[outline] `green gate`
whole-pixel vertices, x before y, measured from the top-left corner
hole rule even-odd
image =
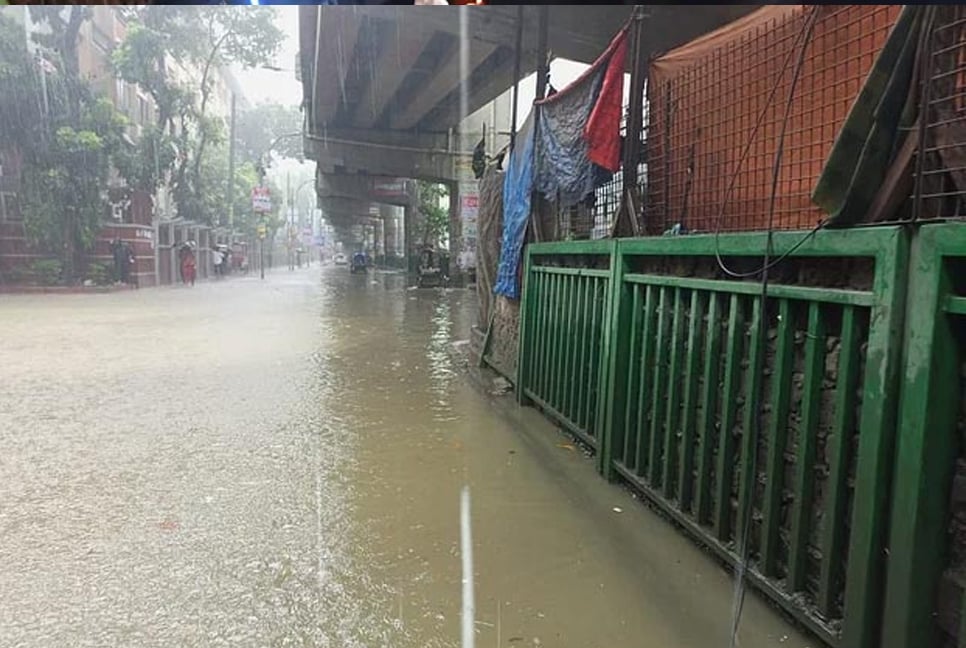
[[[622,477],[726,562],[738,562],[740,539],[746,538],[751,562],[748,579],[831,645],[864,648],[875,644],[880,625],[885,568],[887,510],[894,448],[895,408],[908,243],[900,227],[814,233],[784,232],[773,235],[773,258],[783,256],[763,301],[758,281],[721,280],[716,255],[735,268],[751,271],[760,266],[765,234],[675,237],[530,245],[527,252],[520,355],[524,368],[518,391],[598,449],[598,468],[609,478]],[[597,267],[587,267],[587,257],[599,259]]]

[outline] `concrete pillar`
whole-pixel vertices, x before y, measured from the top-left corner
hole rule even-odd
[[[413,235],[415,224],[415,209],[412,205],[408,205],[404,208],[403,227],[404,255],[405,261],[405,266],[410,274],[415,274],[414,251],[415,241]]]
[[[451,285],[458,287],[463,285],[463,278],[458,262],[461,249],[461,231],[462,227],[460,209],[460,198],[458,182],[448,183],[449,195],[449,273]]]

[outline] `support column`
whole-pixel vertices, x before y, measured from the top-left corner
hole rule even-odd
[[[449,258],[448,267],[451,285],[455,287],[461,287],[463,283],[462,271],[459,266],[458,262],[461,249],[462,233],[462,227],[460,209],[460,200],[459,185],[456,181],[448,184],[449,194]]]
[[[413,236],[415,221],[415,208],[411,205],[404,207],[403,230],[404,252],[405,266],[409,275],[415,276],[414,249],[414,241]]]

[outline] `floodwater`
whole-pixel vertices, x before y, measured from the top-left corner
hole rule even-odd
[[[1,297],[0,310],[3,388],[0,403],[0,646],[289,646],[418,648],[459,645],[461,601],[460,490],[471,491],[477,647],[728,647],[733,585],[725,571],[624,490],[597,478],[590,460],[535,412],[494,400],[467,380],[459,342],[467,339],[474,312],[469,291],[407,291],[399,275],[350,276],[344,268],[318,268],[198,285],[102,295]],[[755,596],[748,596],[738,644],[744,648],[818,646]]]

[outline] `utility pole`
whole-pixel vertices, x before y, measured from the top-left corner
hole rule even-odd
[[[226,194],[226,199],[228,203],[228,212],[229,244],[231,244],[234,231],[234,206],[233,197],[235,169],[235,137],[236,115],[236,94],[232,92],[231,102],[230,119],[229,155],[228,178],[228,182]]]

